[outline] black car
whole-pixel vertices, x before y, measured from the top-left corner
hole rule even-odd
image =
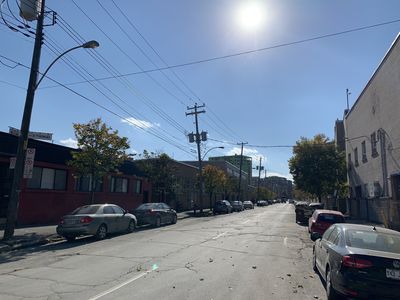
[[[232,204],[232,210],[238,212],[242,211],[244,210],[244,206],[242,201],[232,201],[231,206]]]
[[[326,282],[326,288],[328,299],[336,299],[339,294],[349,298],[370,299],[399,299],[400,279],[400,232],[378,227],[364,225],[348,224],[344,224],[338,223],[333,225],[327,229],[321,238],[316,240],[313,251],[313,264],[314,270],[318,271]]]
[[[176,211],[164,203],[146,203],[141,205],[130,213],[135,215],[137,219],[138,225],[144,225],[149,224],[158,227],[164,224],[173,224],[177,223],[177,215]]]
[[[213,211],[214,214],[225,213],[231,213],[233,210],[232,206],[229,201],[225,200],[219,200],[217,201],[216,201],[214,206]]]
[[[257,206],[267,206],[268,204],[268,202],[264,200],[258,200],[257,202]]]

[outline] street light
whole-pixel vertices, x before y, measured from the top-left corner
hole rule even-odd
[[[64,52],[57,57],[47,68],[42,75],[42,76],[39,80],[35,86],[35,89],[37,89],[39,85],[50,69],[58,60],[66,54],[74,50],[79,48],[92,49],[99,47],[99,43],[97,41],[93,40],[90,41],[83,44],[69,49]]]
[[[39,65],[43,33],[44,7],[44,2],[43,0],[36,31],[35,44],[32,58],[32,62],[30,72],[30,76],[27,91],[26,98],[18,143],[16,159],[10,197],[7,210],[7,220],[4,232],[3,240],[7,240],[13,237],[17,216],[21,181],[24,173],[25,161],[28,143],[28,137],[35,92],[41,82],[51,67],[64,55],[76,49],[81,48],[93,49],[99,46],[98,42],[93,40],[69,49],[58,56],[47,68],[38,81]]]
[[[207,153],[214,149],[224,149],[224,146],[216,146],[218,147],[213,147],[206,151],[204,155],[203,156],[202,160],[204,160],[205,156],[206,158]]]

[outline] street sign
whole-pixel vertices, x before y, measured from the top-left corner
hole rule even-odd
[[[28,138],[41,140],[45,140],[52,141],[52,133],[36,132],[30,132],[29,131]],[[16,128],[12,127],[9,126],[9,133],[13,135],[18,136],[20,135],[20,130]]]
[[[35,153],[35,148],[28,148],[26,154],[26,158],[25,162],[23,178],[32,178],[34,161]]]

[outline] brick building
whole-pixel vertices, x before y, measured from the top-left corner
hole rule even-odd
[[[61,216],[82,205],[91,204],[90,177],[80,178],[75,178],[73,172],[65,163],[72,158],[71,151],[77,151],[75,149],[41,141],[29,139],[28,147],[36,149],[34,166],[32,179],[22,179],[18,215],[18,224],[45,224],[58,222]],[[119,173],[111,173],[104,177],[95,192],[95,203],[114,203],[129,211],[144,202],[148,202],[151,197],[151,187],[148,181],[132,161],[126,161],[119,169]],[[12,169],[10,169],[10,158],[16,156],[17,142],[17,137],[0,131],[0,225],[5,221],[12,180]]]

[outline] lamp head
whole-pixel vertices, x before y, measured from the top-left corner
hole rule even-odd
[[[93,40],[92,40],[90,41],[89,41],[83,44],[82,47],[85,48],[89,48],[91,49],[99,47],[99,43],[97,41]]]

